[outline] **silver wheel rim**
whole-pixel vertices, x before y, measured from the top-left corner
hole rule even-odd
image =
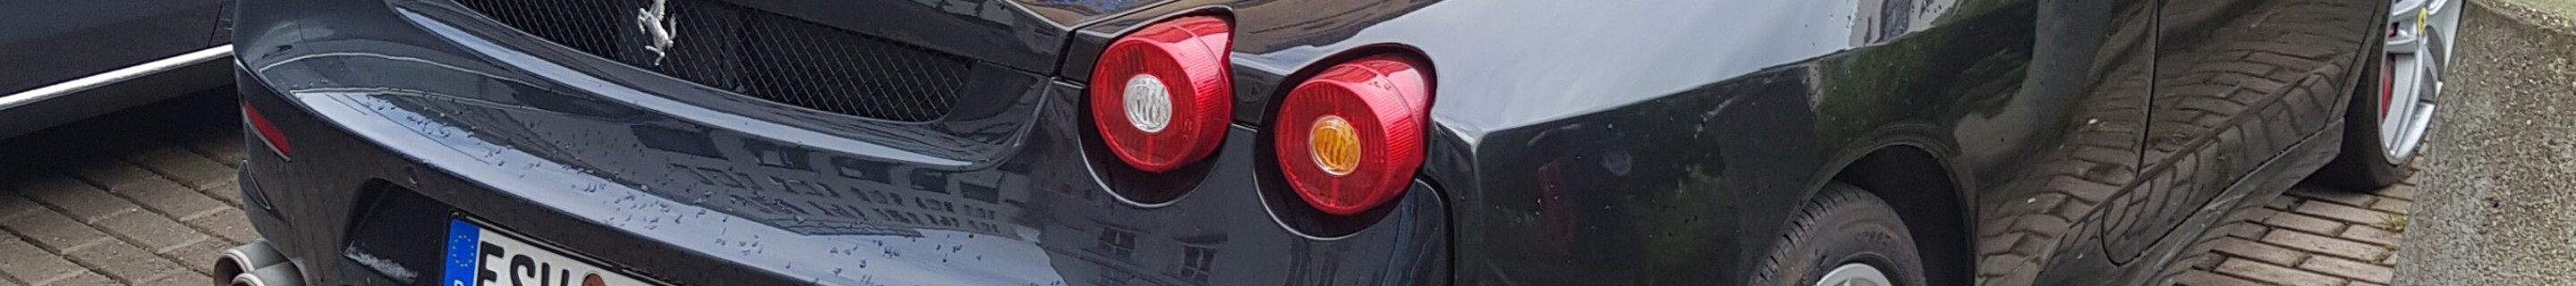
[[[1874,267],[1864,263],[1848,263],[1836,268],[1828,273],[1814,285],[1819,286],[1894,286],[1884,273]]]
[[[2461,9],[2459,0],[2395,0],[2385,28],[2386,46],[2381,78],[2380,140],[2389,162],[2405,162],[2415,154],[2422,142],[2444,83],[2444,68],[2448,61]]]

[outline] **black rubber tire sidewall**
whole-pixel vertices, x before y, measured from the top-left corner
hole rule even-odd
[[[1828,272],[1846,263],[1861,262],[1875,266],[1898,286],[1924,286],[1927,282],[1918,248],[1895,209],[1883,200],[1859,188],[1838,182],[1828,184],[1824,190],[1798,210],[1784,227],[1783,234],[1765,257],[1748,285],[1769,286],[1812,286]]]
[[[2379,82],[2386,59],[2381,50],[2385,47],[2371,48],[2371,60],[2366,61],[2361,72],[2344,115],[2345,126],[2342,150],[2336,159],[2318,171],[2313,178],[2317,183],[2353,190],[2377,190],[2397,183],[2412,175],[2415,169],[2405,167],[2406,161],[2391,161],[2386,154],[2388,149],[2380,141],[2381,135],[2377,108],[2386,103],[2381,102]],[[2422,156],[2407,156],[2409,161]],[[2420,145],[2416,152],[2423,150]]]

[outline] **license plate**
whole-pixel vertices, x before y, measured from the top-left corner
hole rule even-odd
[[[654,285],[556,251],[529,243],[507,234],[459,219],[451,221],[446,242],[443,285],[450,286],[609,286]]]

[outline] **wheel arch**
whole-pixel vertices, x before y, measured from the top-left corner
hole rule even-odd
[[[1971,281],[1975,263],[1973,254],[1971,196],[1959,173],[1944,158],[1921,143],[1890,143],[1868,149],[1861,155],[1844,160],[1830,173],[1829,180],[1857,186],[1887,201],[1909,203],[1891,203],[1913,236],[1927,267],[1927,277],[1935,285],[1965,285]],[[1820,189],[1826,182],[1816,182]]]

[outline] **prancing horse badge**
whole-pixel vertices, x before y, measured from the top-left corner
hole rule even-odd
[[[651,64],[658,67],[662,60],[668,56],[677,36],[676,27],[676,19],[668,15],[667,4],[668,0],[653,0],[650,6],[639,9],[639,13],[636,17],[638,27],[651,40],[644,48],[654,54]]]

